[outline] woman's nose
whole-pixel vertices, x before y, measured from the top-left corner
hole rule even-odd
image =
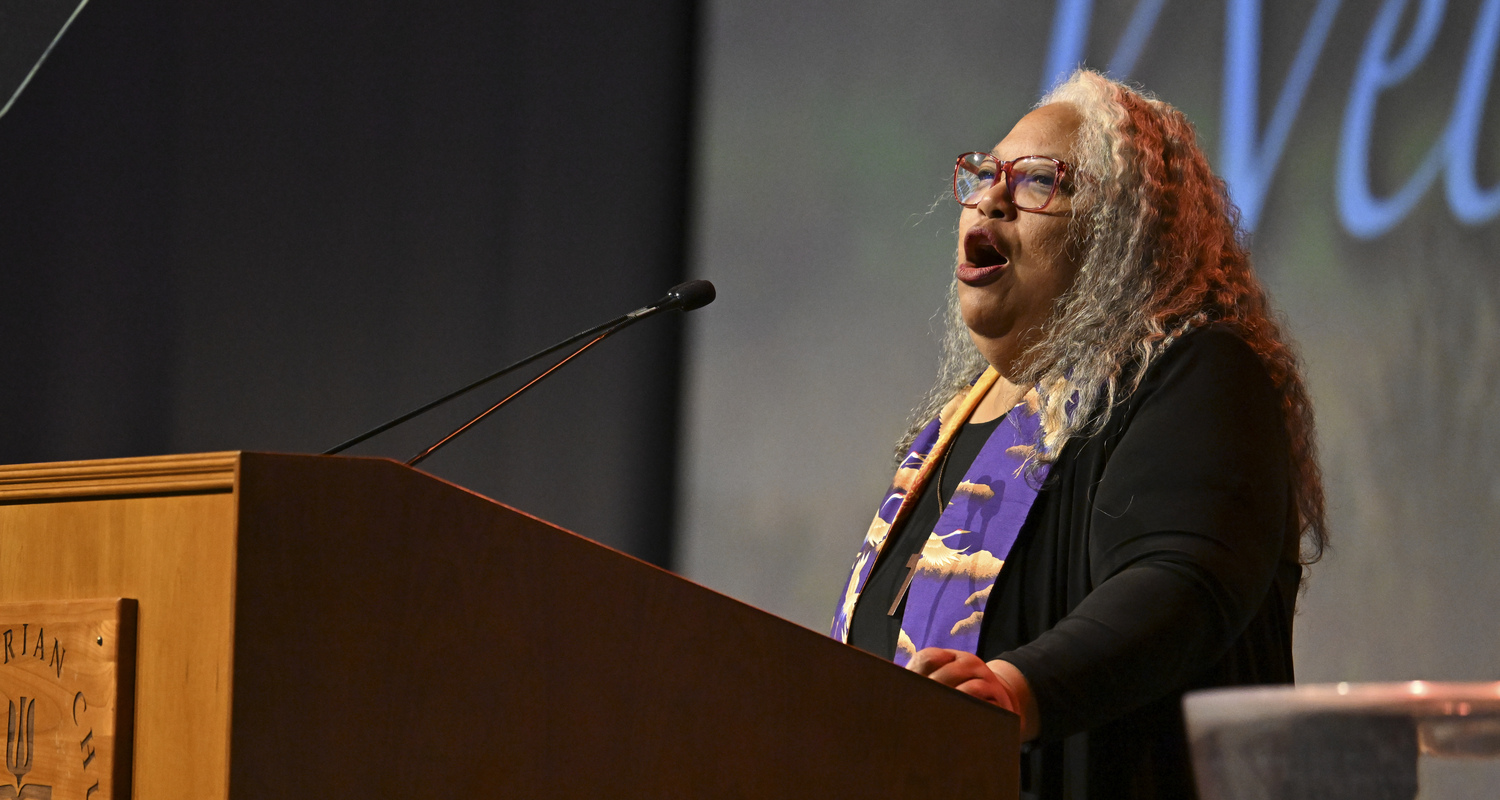
[[[986,189],[982,193],[976,208],[982,215],[988,218],[1013,219],[1017,213],[1005,176],[1002,174]]]

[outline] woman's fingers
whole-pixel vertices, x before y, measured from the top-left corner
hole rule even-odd
[[[919,672],[945,685],[956,688],[965,681],[973,678],[994,677],[981,659],[973,653],[935,648],[930,648],[917,653],[918,657],[930,653]]]
[[[955,658],[964,655],[961,651],[932,647],[918,651],[909,661],[905,668],[921,675],[930,676],[937,670],[953,662]]]
[[[1018,711],[1007,688],[988,665],[974,653],[938,648],[927,648],[916,653],[908,664],[907,668],[964,693],[1014,712]]]

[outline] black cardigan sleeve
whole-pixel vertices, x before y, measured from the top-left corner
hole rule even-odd
[[[999,654],[1025,674],[1039,707],[1043,740],[1055,740],[1102,724],[1182,688],[1219,659],[1264,604],[1288,547],[1289,450],[1278,394],[1259,359],[1244,341],[1226,330],[1211,328],[1190,334],[1162,355],[1101,435],[1108,454],[1088,508],[1079,508],[1073,518],[1084,521],[1087,559],[1087,593],[1065,617],[1024,645]]]

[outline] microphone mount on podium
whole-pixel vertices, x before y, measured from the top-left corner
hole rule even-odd
[[[354,437],[326,451],[322,455],[334,455],[414,418],[505,375],[588,337],[592,338],[542,373],[406,462],[407,466],[415,466],[452,440],[602,340],[644,319],[669,310],[691,311],[713,302],[717,293],[711,282],[704,280],[692,280],[675,286],[660,300],[572,336],[560,342]]]

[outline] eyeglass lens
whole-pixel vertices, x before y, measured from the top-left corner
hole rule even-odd
[[[1038,210],[1045,206],[1052,197],[1057,180],[1057,164],[1051,160],[1039,157],[1026,157],[1013,162],[1010,169],[1010,189],[1013,203],[1019,208],[1027,210]],[[961,203],[972,206],[978,203],[983,193],[991,187],[1001,166],[995,158],[980,153],[970,153],[960,158],[955,173],[955,195]]]

